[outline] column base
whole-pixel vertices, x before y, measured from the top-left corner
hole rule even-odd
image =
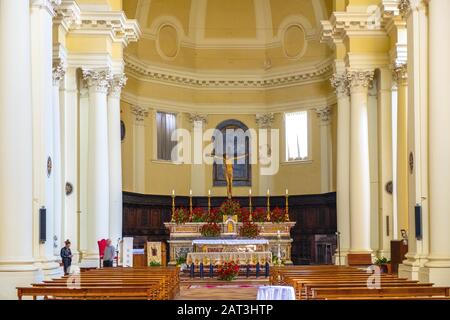
[[[34,262],[19,262],[15,263],[0,263],[0,300],[18,300],[16,287],[24,286],[28,286],[32,283],[39,282],[42,277],[42,273],[34,264]]]
[[[81,268],[100,268],[100,258],[98,253],[85,253],[87,254],[83,254],[82,257],[81,262],[77,265]]]
[[[430,256],[428,261],[424,267],[420,268],[419,273],[419,281],[422,282],[434,283],[437,286],[450,286],[450,258],[434,258]]]
[[[335,265],[346,266],[348,263],[348,253],[350,253],[346,250],[347,251],[341,251],[340,254],[340,256],[338,252],[337,251],[333,257],[333,262]]]
[[[56,260],[57,259],[53,259],[51,260],[39,261],[35,263],[36,268],[39,270],[42,276],[42,280],[40,279],[38,280],[45,281],[50,280],[55,278],[62,277],[64,274],[63,269],[60,265]]]
[[[419,281],[419,275],[420,269],[424,266],[427,261],[428,260],[424,257],[415,255],[407,254],[406,257],[407,259],[403,261],[403,263],[399,265],[398,274],[399,278],[407,278],[408,280],[412,280]]]

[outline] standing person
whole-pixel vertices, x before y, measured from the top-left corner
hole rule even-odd
[[[107,244],[105,248],[103,259],[103,267],[113,267],[113,263],[115,256],[115,248],[112,244],[112,242],[109,238],[107,241]]]
[[[69,240],[67,239],[65,242],[65,246],[61,249],[60,254],[64,268],[64,275],[68,275],[69,273],[69,269],[71,265],[72,259],[72,255],[70,247],[71,244]]]

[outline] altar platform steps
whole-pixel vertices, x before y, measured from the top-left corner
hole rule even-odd
[[[247,286],[253,286],[266,285],[270,284],[270,278],[261,277],[259,278],[248,278],[240,276],[232,281],[228,281],[218,280],[217,277],[213,278],[198,278],[200,277],[194,278],[186,277],[182,275],[180,278],[180,285],[183,286],[228,286],[239,286],[243,288]]]

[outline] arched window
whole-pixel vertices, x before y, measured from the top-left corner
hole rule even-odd
[[[225,154],[229,157],[236,158],[233,162],[233,186],[251,186],[251,175],[250,152],[250,137],[248,132],[248,128],[245,124],[238,120],[231,119],[222,122],[216,127],[218,136],[213,136],[214,146],[214,153],[216,157],[213,166],[213,186],[226,186],[226,179],[224,173],[224,165],[221,157]]]

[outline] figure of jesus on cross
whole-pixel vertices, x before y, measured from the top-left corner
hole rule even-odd
[[[222,157],[218,156],[213,153],[206,156],[212,157],[216,159],[222,159],[224,167],[223,171],[227,186],[227,195],[228,199],[231,199],[232,197],[233,174],[233,167],[234,161],[246,157],[247,154],[242,155],[240,156],[232,157],[227,154],[228,153],[223,153]]]

